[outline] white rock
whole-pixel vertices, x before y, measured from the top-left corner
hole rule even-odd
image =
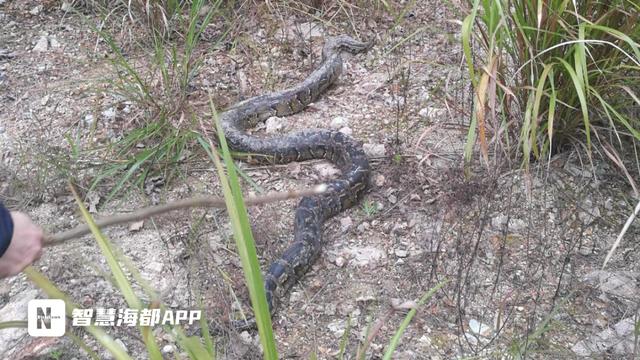
[[[27,320],[27,307],[29,301],[36,298],[38,291],[36,290],[27,290],[18,295],[17,299],[13,299],[0,310],[0,322],[19,320]],[[28,336],[27,329],[23,328],[7,328],[0,331],[0,354],[2,354],[12,347],[23,337]]]
[[[502,230],[505,224],[509,221],[508,226],[508,230],[514,232],[522,231],[527,228],[527,224],[524,220],[516,218],[511,217],[511,218],[503,214],[499,214],[491,219],[491,223],[492,227],[496,230]]]
[[[346,232],[348,230],[352,227],[353,223],[352,219],[348,216],[347,216],[340,219],[340,224],[341,230],[342,232]]]
[[[348,125],[348,121],[346,118],[339,116],[337,117],[336,117],[331,120],[330,127],[334,129],[339,129]]]
[[[595,334],[584,340],[580,341],[573,346],[571,350],[579,356],[588,357],[592,357],[597,354],[604,355],[608,355],[612,354],[625,356],[633,352],[635,338],[634,334],[635,330],[635,321],[631,318],[626,318],[615,324],[613,328],[608,328],[600,332]]]
[[[351,136],[353,133],[352,129],[346,126],[341,128],[340,128],[339,132],[340,132],[346,135]]]
[[[330,164],[326,163],[322,163],[318,164],[315,164],[313,167],[315,171],[319,174],[321,178],[332,178],[339,174],[340,174],[340,170],[338,169],[334,166]]]
[[[374,182],[377,187],[381,187],[383,186],[385,182],[385,178],[384,175],[380,174],[379,174],[375,176]]]
[[[378,265],[384,260],[385,256],[385,252],[381,249],[369,246],[363,247],[354,247],[345,249],[345,253],[347,253],[353,259],[351,263],[357,266],[363,266]]]
[[[48,51],[49,47],[49,40],[47,36],[41,36],[36,43],[36,44],[32,50],[36,52],[44,52]]]
[[[446,113],[446,109],[437,108],[429,107],[424,107],[426,108],[422,108],[419,112],[418,115],[423,118],[430,118],[436,120],[444,120],[443,118],[445,117]]]
[[[396,256],[400,258],[404,258],[408,257],[408,251],[404,249],[395,249],[394,253],[395,253]]]
[[[163,266],[163,264],[159,262],[155,261],[151,261],[145,268],[154,272],[158,273],[162,272]]]
[[[266,133],[271,134],[278,133],[280,132],[285,128],[286,124],[286,120],[282,118],[276,117],[275,116],[267,119],[265,123],[266,129]]]
[[[491,335],[493,331],[491,326],[474,319],[469,320],[469,329],[472,333],[486,337],[492,336]]]
[[[371,158],[382,157],[384,157],[386,152],[384,144],[376,144],[366,143],[368,144],[363,144],[363,149],[367,156]]]
[[[175,346],[171,344],[166,344],[162,349],[162,353],[165,354],[170,354],[174,352],[175,350]]]
[[[37,5],[29,11],[30,14],[35,16],[39,14],[43,9],[44,8],[43,5]]]
[[[55,37],[50,37],[49,40],[49,44],[52,49],[55,49],[60,48],[61,45],[60,44]]]
[[[335,265],[339,267],[344,267],[344,266],[346,263],[346,259],[340,256],[339,256],[335,258]]]
[[[343,336],[346,329],[346,322],[341,319],[337,319],[339,320],[335,320],[327,325],[327,327],[333,334],[336,338],[340,338]]]

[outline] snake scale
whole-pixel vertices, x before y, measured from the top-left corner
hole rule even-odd
[[[314,159],[325,159],[335,164],[341,171],[341,176],[327,183],[327,190],[321,194],[301,199],[295,212],[294,231],[294,240],[281,256],[271,264],[264,277],[264,286],[270,313],[275,311],[277,302],[312,265],[321,251],[323,225],[327,219],[352,206],[358,201],[368,186],[370,175],[370,165],[360,143],[342,132],[319,129],[309,129],[279,137],[262,138],[251,135],[245,131],[272,116],[285,116],[300,112],[323,93],[341,74],[343,66],[342,53],[347,52],[355,54],[369,50],[370,44],[357,41],[347,36],[343,35],[326,40],[322,53],[322,62],[305,80],[290,88],[277,92],[258,96],[239,102],[219,115],[224,134],[231,149],[239,152],[266,155],[262,161],[281,164]],[[255,319],[233,321],[232,326],[238,330],[255,327]]]

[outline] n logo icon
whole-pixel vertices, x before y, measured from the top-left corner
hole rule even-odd
[[[55,299],[35,299],[28,302],[28,334],[35,337],[59,337],[64,335],[66,330],[65,304],[63,300]]]

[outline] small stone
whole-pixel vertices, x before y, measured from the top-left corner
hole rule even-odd
[[[253,340],[251,335],[250,335],[248,331],[245,330],[240,333],[240,337],[243,342],[247,344],[251,344]]]
[[[40,14],[40,13],[43,9],[44,8],[43,5],[37,5],[29,11],[30,14],[36,16]]]
[[[116,110],[112,107],[109,108],[105,110],[101,113],[102,117],[106,119],[107,120],[114,120],[116,116]]]
[[[339,256],[337,257],[336,257],[334,262],[336,266],[340,267],[341,269],[346,263],[346,259],[340,256]]]
[[[390,203],[395,204],[397,202],[397,198],[396,195],[392,194],[388,196],[388,199]]]
[[[441,120],[446,114],[446,109],[437,108],[429,107],[425,107],[419,111],[418,115],[423,118],[430,118],[436,120]]]
[[[336,338],[340,338],[343,336],[346,329],[346,324],[344,320],[340,319],[336,320],[335,320],[327,325],[327,327],[333,334]]]
[[[50,36],[49,41],[50,48],[55,49],[60,48],[61,45],[60,44],[55,37],[51,37]]]
[[[266,129],[266,133],[271,134],[278,133],[282,131],[285,127],[286,125],[286,120],[282,118],[276,117],[275,116],[267,119],[265,123]]]
[[[370,225],[366,222],[362,222],[364,223],[359,224],[357,228],[358,233],[362,233],[366,231],[369,227]]]
[[[168,345],[163,346],[162,351],[163,354],[170,354],[174,352],[175,350],[175,346],[171,344],[166,344]]]
[[[163,268],[163,264],[159,262],[155,261],[151,261],[146,267],[148,269],[154,272],[159,273],[161,272]]]
[[[403,249],[395,249],[394,253],[395,253],[396,256],[400,258],[404,258],[408,257],[408,251]]]
[[[347,216],[340,219],[340,223],[341,231],[344,232],[348,231],[351,227],[353,224],[353,223],[352,219],[348,216]]]
[[[491,326],[474,319],[469,320],[469,329],[472,333],[486,337],[492,336],[491,335],[493,331]]]
[[[379,174],[375,176],[374,182],[377,187],[381,187],[383,186],[385,182],[385,178],[384,175],[380,174]]]
[[[527,228],[527,223],[523,220],[515,218],[510,218],[503,214],[499,214],[491,219],[491,226],[496,230],[503,230],[504,226],[508,223],[508,230],[513,232],[517,232],[523,230]]]
[[[340,128],[339,132],[340,132],[346,135],[351,136],[353,132],[351,128],[346,126],[341,128]]]
[[[359,266],[363,266],[378,265],[382,262],[385,257],[385,253],[383,250],[370,246],[365,247],[354,247],[345,249],[345,253],[349,255],[352,259],[352,264]]]
[[[45,95],[41,100],[41,106],[46,106],[50,98],[50,96],[49,95]]]
[[[94,116],[91,114],[87,114],[83,119],[85,125],[90,126],[94,123]]]
[[[384,157],[386,152],[384,144],[374,144],[366,143],[368,144],[363,144],[363,149],[365,153],[368,157],[373,158]]]
[[[348,121],[346,118],[339,116],[337,117],[336,117],[331,120],[330,127],[334,129],[339,129],[348,125]]]
[[[330,164],[326,163],[321,163],[313,165],[314,170],[318,173],[321,178],[332,178],[336,177],[336,175],[340,174],[340,170],[334,166]]]
[[[32,50],[36,52],[46,52],[49,48],[49,40],[47,36],[41,36],[36,43],[36,44]]]
[[[295,291],[291,293],[289,302],[296,304],[294,303],[299,303],[303,301],[304,301],[305,297],[303,292],[301,291]]]

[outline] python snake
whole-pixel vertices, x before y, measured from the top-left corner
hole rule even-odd
[[[327,189],[323,194],[301,198],[295,213],[294,240],[279,258],[272,263],[264,277],[264,286],[271,315],[275,311],[277,302],[307,271],[317,258],[321,250],[323,225],[327,219],[354,205],[366,190],[370,176],[370,165],[360,143],[342,132],[319,129],[310,129],[279,137],[262,138],[247,134],[246,129],[254,126],[272,116],[285,116],[300,112],[323,93],[339,77],[343,67],[342,53],[347,52],[355,54],[368,50],[370,45],[343,35],[326,40],[322,53],[322,62],[305,80],[290,88],[274,93],[258,96],[239,102],[219,115],[224,134],[231,149],[238,152],[266,155],[258,161],[281,164],[314,159],[325,159],[335,164],[342,172],[340,177],[327,183]],[[255,327],[255,319],[233,320],[232,325],[237,330]]]

